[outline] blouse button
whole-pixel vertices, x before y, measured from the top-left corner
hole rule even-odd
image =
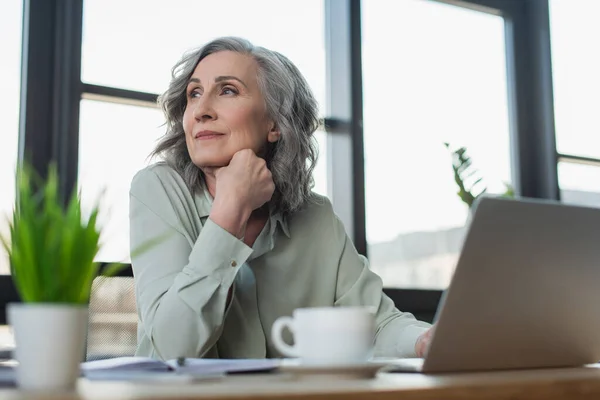
[[[235,267],[237,266],[237,262],[234,260],[232,260],[230,265],[232,266],[230,267]]]

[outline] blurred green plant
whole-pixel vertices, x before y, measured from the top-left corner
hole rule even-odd
[[[58,172],[53,164],[49,169],[47,180],[43,180],[28,166],[18,168],[16,176],[16,201],[10,224],[10,237],[0,239],[9,256],[12,279],[23,302],[36,303],[54,303],[87,304],[90,298],[92,282],[100,273],[100,263],[94,262],[95,257],[100,249],[100,238],[101,230],[98,226],[97,221],[100,209],[96,203],[87,217],[82,214],[80,197],[75,190],[65,206],[60,197]],[[113,263],[104,268],[101,275],[114,276],[125,265],[118,263]],[[132,253],[142,253],[159,242],[163,238],[156,238],[145,243]]]
[[[473,165],[472,159],[467,153],[466,147],[461,147],[457,149],[453,150],[448,142],[443,144],[450,151],[452,158],[452,166],[454,175],[454,179],[458,187],[457,194],[464,203],[471,208],[476,199],[487,192],[487,188],[483,183],[483,178],[480,173]],[[506,189],[504,193],[499,196],[503,197],[514,197],[515,195],[513,187],[505,182],[504,184]]]

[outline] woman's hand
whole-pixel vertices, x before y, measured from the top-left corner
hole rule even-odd
[[[264,159],[257,157],[251,149],[244,149],[235,153],[228,166],[221,168],[215,172],[216,184],[216,194],[210,216],[211,220],[240,239],[244,234],[246,224],[252,212],[270,200],[274,192],[275,188],[271,172],[267,167]]]
[[[431,339],[435,326],[433,326],[425,332],[419,336],[416,342],[415,346],[415,350],[417,357],[421,357],[421,358],[425,357],[429,347]]]

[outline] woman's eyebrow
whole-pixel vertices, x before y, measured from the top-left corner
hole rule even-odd
[[[245,87],[247,88],[247,85],[240,79],[234,76],[220,76],[215,79],[215,81],[216,83],[228,80],[235,80],[239,82]]]
[[[243,86],[247,88],[247,85],[240,79],[234,76],[220,76],[215,79],[215,83],[217,83],[229,80],[234,80],[240,82]],[[190,78],[188,81],[186,86],[192,83],[194,83],[201,84],[201,83],[200,79],[196,78]]]

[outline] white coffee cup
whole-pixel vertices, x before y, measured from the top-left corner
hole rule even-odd
[[[298,357],[303,365],[333,365],[331,366],[360,364],[366,362],[372,355],[375,333],[375,309],[371,307],[324,307],[320,308],[300,308],[295,310],[292,317],[286,316],[278,318],[273,325],[271,334],[274,345],[285,357]],[[287,344],[282,338],[283,328],[288,328],[294,336],[294,345]]]

